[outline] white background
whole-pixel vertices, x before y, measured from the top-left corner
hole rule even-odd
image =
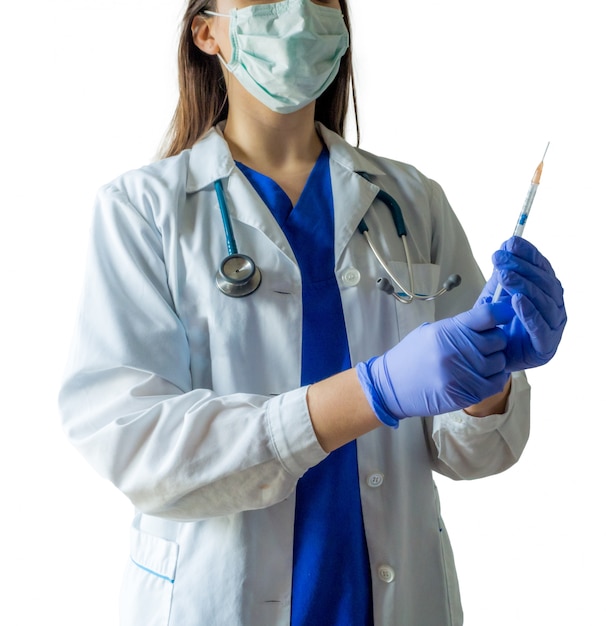
[[[491,254],[512,231],[534,169],[551,140],[542,181],[525,234],[550,258],[565,286],[569,324],[558,355],[548,366],[528,373],[534,389],[532,438],[520,463],[506,474],[471,483],[439,482],[445,516],[455,548],[468,626],[563,624],[603,625],[604,549],[603,527],[604,478],[601,445],[606,437],[602,399],[604,368],[603,304],[604,204],[601,181],[605,170],[604,33],[599,0],[513,0],[502,4],[475,0],[449,1],[351,0],[354,23],[353,37],[363,148],[412,163],[441,183],[466,229],[481,267],[488,274]],[[119,174],[153,159],[176,100],[176,38],[183,4],[176,0],[54,0],[5,3],[0,21],[2,184],[0,264],[2,296],[1,355],[3,404],[0,467],[2,502],[2,607],[11,625],[42,624],[56,619],[63,625],[109,626],[117,623],[117,596],[127,548],[131,506],[112,486],[99,479],[63,438],[56,407],[56,396],[75,315],[92,201],[97,187]]]

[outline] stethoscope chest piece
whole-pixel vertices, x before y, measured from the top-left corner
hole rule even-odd
[[[261,282],[261,273],[252,259],[246,255],[237,253],[230,255],[223,259],[216,274],[216,282],[217,286],[222,293],[231,297],[242,297],[247,296],[257,290]]]

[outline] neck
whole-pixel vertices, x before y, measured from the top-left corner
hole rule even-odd
[[[315,163],[322,149],[322,142],[315,128],[313,103],[299,111],[286,115],[275,113],[255,101],[240,107],[231,104],[224,131],[224,136],[235,159],[261,172],[292,172],[308,169]]]

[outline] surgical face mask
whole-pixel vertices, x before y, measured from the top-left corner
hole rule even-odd
[[[228,64],[219,54],[221,60],[247,91],[272,110],[279,113],[289,113],[299,110],[319,97],[331,83],[338,72],[340,61],[349,46],[349,37],[342,13],[337,9],[315,4],[309,0],[284,0],[276,3],[252,5],[242,9],[233,9],[229,15],[207,11],[206,14],[230,18],[230,36],[232,47],[232,55]]]

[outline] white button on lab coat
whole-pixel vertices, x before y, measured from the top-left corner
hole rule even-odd
[[[326,456],[314,436],[300,379],[302,310],[300,274],[288,242],[269,211],[234,164],[220,131],[214,129],[190,150],[123,176],[101,189],[94,215],[91,247],[80,315],[60,401],[65,429],[70,439],[100,474],[114,483],[135,505],[131,552],[121,602],[122,626],[285,626],[289,624],[295,494],[297,479]],[[465,237],[439,186],[411,167],[379,158],[348,146],[340,137],[318,126],[329,151],[335,210],[335,275],[339,280],[352,364],[387,350],[418,324],[460,312],[472,305],[483,282]],[[454,564],[432,479],[432,469],[461,480],[500,472],[518,460],[528,436],[528,387],[523,374],[517,374],[506,414],[477,419],[462,413],[405,419],[397,430],[383,427],[358,439],[358,458],[363,512],[372,574],[375,625],[449,626],[461,624],[462,616]],[[375,287],[382,270],[356,227],[363,216],[396,274],[407,277],[403,249],[386,207],[375,199],[378,184],[401,203],[409,232],[417,289],[430,293],[453,272],[462,275],[462,285],[434,302],[399,303]],[[213,280],[220,262],[228,254],[213,182],[223,179],[239,251],[252,257],[264,273],[260,288],[248,298],[232,299],[219,292]],[[366,486],[363,477],[375,475],[379,466],[388,479],[379,489]],[[368,173],[376,185],[355,174],[359,170]]]
[[[378,570],[379,579],[386,583],[392,583],[395,578],[395,572],[391,566],[385,565],[381,565]]]
[[[367,485],[372,488],[380,487],[383,483],[384,477],[382,473],[376,472],[367,477]]]

